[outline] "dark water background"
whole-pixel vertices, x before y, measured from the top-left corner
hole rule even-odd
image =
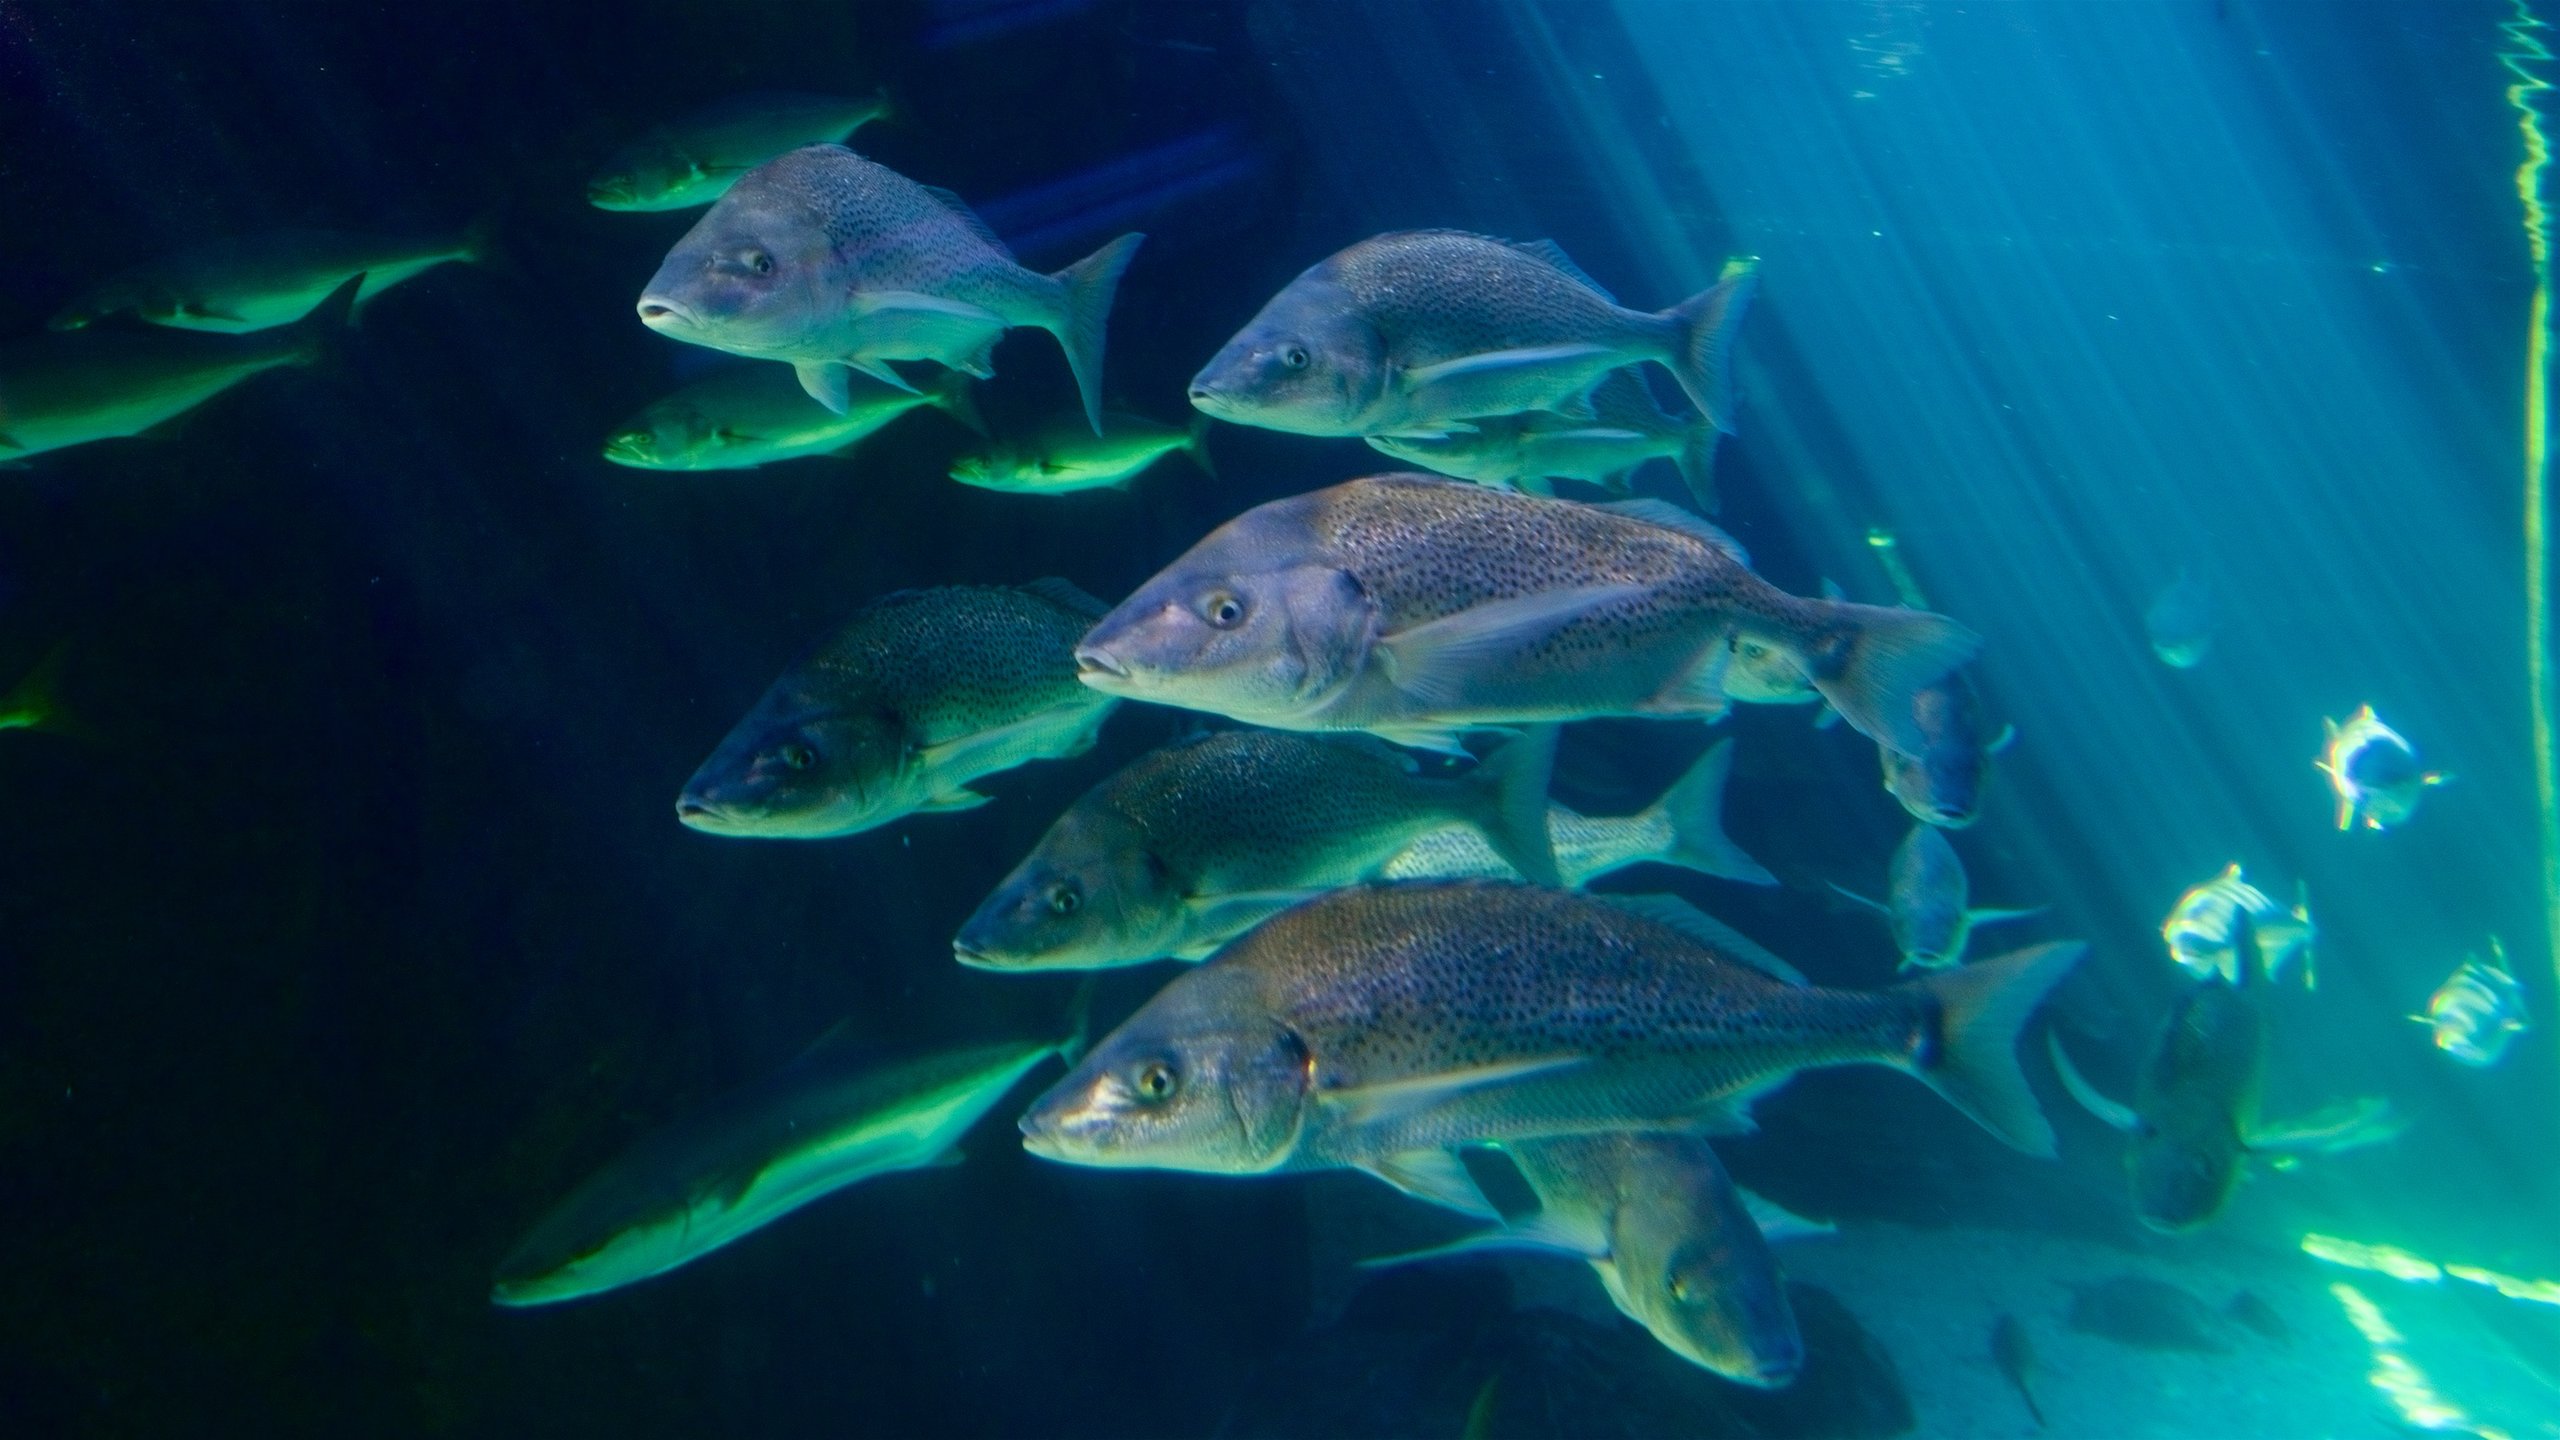
[[[853,461],[657,476],[596,458],[605,432],[704,358],[641,328],[630,313],[658,258],[693,215],[612,215],[586,208],[584,177],[661,115],[743,88],[895,92],[902,116],[860,148],[1031,232],[1027,263],[1054,269],[1123,227],[1149,232],[1112,317],[1113,404],[1181,415],[1181,382],[1304,264],[1381,229],[1449,224],[1551,237],[1633,302],[1661,305],[1755,244],[1771,266],[1743,438],[1724,452],[1725,517],[1763,569],[1797,591],[1845,571],[1864,525],[1892,521],[1944,605],[1994,638],[1985,678],[2028,738],[1993,818],[1963,841],[1984,903],[2057,906],[2051,930],[2099,940],[2099,959],[2064,997],[2083,1032],[2112,1039],[2114,1080],[2168,991],[2159,914],[2228,858],[2298,875],[2353,919],[2326,915],[2324,1006],[2303,1065],[2315,1097],[2383,1087],[2431,1122],[2399,1152],[2471,1200],[2457,1209],[2475,1248],[2529,1258],[2556,1181],[2548,1159],[2555,1076],[2535,1049],[2490,1076],[2449,1078],[2398,1016],[2484,933],[2501,931],[2529,985],[2540,959],[2514,604],[2518,355],[2528,287],[2492,56],[2499,6],[2159,6],[2183,43],[2281,55],[2291,129],[2266,142],[2430,336],[2420,391],[2387,398],[2434,417],[2433,471],[2311,474],[2271,482],[2281,505],[2165,504],[2149,526],[2066,497],[2114,479],[2028,464],[1986,477],[1939,434],[1929,464],[1879,464],[1878,430],[1916,435],[1952,407],[1842,389],[1824,373],[1843,305],[1903,373],[2072,367],[2085,356],[2036,349],[2038,254],[1988,272],[2018,282],[1987,294],[1961,236],[1895,177],[1909,157],[1856,139],[1865,181],[1911,227],[1905,274],[1790,269],[1765,232],[1736,234],[1815,164],[1839,88],[1807,90],[1806,164],[1734,185],[1738,157],[1701,151],[1667,117],[1731,115],[1757,58],[1918,26],[1915,53],[2018,50],[2140,91],[2084,33],[2089,6],[2035,25],[1890,6],[861,3],[784,7],[0,3],[0,336],[101,274],[207,235],[329,224],[386,232],[495,218],[503,259],[446,267],[371,306],[342,363],[246,386],[172,428],[0,473],[0,672],[64,643],[85,735],[0,742],[0,1427],[12,1434],[1197,1433],[1307,1319],[1306,1183],[1123,1176],[1023,1158],[1003,1122],[970,1143],[967,1167],[883,1179],[692,1268],[598,1302],[519,1313],[486,1302],[490,1266],[536,1214],[637,1135],[785,1061],[840,1016],[885,1050],[1047,1031],[1067,986],[973,974],[948,960],[957,921],[1084,786],[1174,731],[1175,717],[1131,711],[1093,757],[1029,768],[993,785],[1000,803],[819,845],[726,842],[680,829],[668,813],[683,777],[816,634],[899,586],[1059,575],[1115,599],[1217,521],[1277,495],[1388,467],[1356,444],[1220,429],[1221,480],[1166,467],[1128,494],[998,496],[941,477],[965,436],[915,417],[865,443]],[[2129,1240],[2112,1163],[2083,1122],[2062,1167],[2002,1152],[1918,1087],[1876,1072],[1814,1076],[1762,1109],[1770,1135],[1735,1145],[1737,1173],[1816,1213],[2070,1230]],[[1871,887],[1905,821],[1875,786],[1872,753],[1780,710],[1734,722],[1744,740],[1728,823],[1784,891],[1688,890],[1826,980],[1881,982],[1890,948],[1870,919],[1822,899],[1824,881]],[[2461,775],[2385,863],[2369,848],[2340,861],[2309,759],[2318,716],[2371,698]],[[2204,683],[2164,696],[2135,617],[2197,534],[2248,580],[2224,587],[2242,622]],[[1634,809],[1706,738],[1696,727],[1601,724],[1576,734],[1564,797]],[[2154,393],[2129,425],[2208,497],[2264,470]],[[1068,403],[1064,364],[1037,333],[1009,338],[984,390],[998,426]],[[2077,216],[2132,264],[2316,267],[2307,251],[2267,259]],[[2428,1211],[2375,1168],[2306,1192],[2415,1235]],[[1730,73],[1662,84],[1665,26],[1695,32]],[[1973,328],[1926,335],[1869,301],[1917,286]],[[2487,539],[2477,554],[2372,538],[2395,516]],[[2308,630],[2344,636],[2366,664],[2289,670]],[[2141,120],[2090,101],[2051,119],[2137,143]],[[1136,1004],[1159,976],[1114,977],[1102,1013]],[[2040,417],[2104,451],[2101,417]],[[2208,396],[2232,381],[2172,376],[2159,394]],[[1089,176],[1110,204],[1038,191]]]

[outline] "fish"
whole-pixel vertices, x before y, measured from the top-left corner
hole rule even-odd
[[[2234,862],[2215,877],[2191,887],[2182,894],[2163,923],[2161,932],[2171,960],[2194,976],[2217,973],[2227,980],[2238,980],[2232,931],[2237,914],[2247,913],[2271,980],[2281,980],[2285,967],[2297,956],[2302,961],[2305,989],[2316,988],[2315,947],[2317,932],[2303,888],[2297,884],[2295,905],[2287,910],[2245,879],[2241,864]]]
[[[68,647],[67,643],[54,646],[0,697],[0,731],[71,729],[58,696],[60,676]]]
[[[1209,733],[1155,750],[1093,788],[1067,810],[961,928],[953,947],[961,963],[991,969],[1088,969],[1141,963],[1158,958],[1204,959],[1231,938],[1301,899],[1372,878],[1413,839],[1458,821],[1522,872],[1553,882],[1558,877],[1544,824],[1555,735],[1550,728],[1513,741],[1455,779],[1417,773],[1412,758],[1364,737],[1327,737],[1253,730]]]
[[[275,329],[306,319],[347,282],[360,281],[352,306],[358,314],[381,293],[446,263],[478,263],[489,253],[490,233],[484,224],[458,235],[406,238],[323,230],[289,230],[213,241],[119,273],[80,295],[47,321],[52,331],[77,331],[112,317],[127,317],[163,327],[234,334]]]
[[[2036,1428],[2040,1430],[2046,1427],[2046,1419],[2033,1393],[2030,1381],[2032,1375],[2042,1368],[2035,1354],[2026,1327],[2014,1314],[2002,1312],[1995,1319],[1990,1334],[1989,1350],[1996,1368],[2018,1393]]]
[[[982,488],[1017,493],[1058,494],[1097,488],[1123,488],[1162,457],[1179,451],[1205,474],[1215,479],[1216,471],[1205,444],[1208,423],[1205,416],[1186,429],[1119,412],[1105,413],[1100,435],[1090,434],[1080,423],[1055,426],[1023,442],[998,444],[955,460],[948,473],[952,480]]]
[[[2382,831],[2410,820],[2426,790],[2449,782],[2450,776],[2421,769],[2407,740],[2380,720],[2369,703],[2343,724],[2323,718],[2326,743],[2315,767],[2328,776],[2336,799],[2336,829],[2349,831],[2360,818],[2368,829]]]
[[[2500,1061],[2515,1038],[2529,1027],[2522,987],[2508,968],[2502,945],[2494,936],[2490,940],[2491,960],[2484,962],[2471,955],[2431,995],[2425,1013],[2406,1017],[2431,1028],[2434,1045],[2459,1062],[2472,1067],[2488,1067]]]
[[[871,603],[778,678],[689,780],[677,802],[678,818],[691,828],[718,835],[778,839],[828,839],[875,828],[913,813],[970,810],[989,800],[969,782],[1032,761],[1084,754],[1116,702],[1076,683],[1070,653],[1074,639],[1102,606],[1069,583],[1054,578],[1019,587],[956,586],[894,592]]]
[[[1732,741],[1718,741],[1647,808],[1630,816],[1586,816],[1560,804],[1549,804],[1545,823],[1561,881],[1566,888],[1580,889],[1599,877],[1642,863],[1657,862],[1686,868],[1701,874],[1756,885],[1775,885],[1778,879],[1725,834],[1720,814],[1733,759]],[[1424,835],[1387,862],[1378,879],[1525,878],[1471,827],[1452,826]]]
[[[2061,1281],[2073,1293],[2066,1320],[2071,1329],[2154,1352],[2220,1354],[2230,1350],[2216,1312],[2188,1292],[2167,1282],[2128,1273],[2091,1282]]]
[[[1881,903],[1835,884],[1834,890],[1887,916],[1904,969],[1937,969],[1961,964],[1973,927],[2036,915],[2040,909],[1969,909],[1969,881],[1959,856],[1940,828],[1916,823],[1894,852],[1889,867],[1888,901]]]
[[[959,1047],[876,1067],[846,1068],[827,1041],[782,1074],[724,1097],[710,1107],[644,1139],[577,1188],[542,1218],[497,1267],[492,1302],[505,1308],[547,1305],[602,1294],[672,1271],[848,1186],[888,1173],[960,1163],[957,1144],[981,1117],[1049,1057],[1077,1054],[1081,1033],[1066,1037]]]
[[[2266,999],[2269,982],[2248,911],[2240,910],[2233,921],[2233,944],[2241,957],[2232,979],[2214,971],[2189,984],[2174,1001],[2138,1075],[2135,1101],[2129,1108],[2098,1093],[2071,1063],[2057,1036],[2048,1035],[2049,1050],[2064,1086],[2092,1114],[2130,1136],[2126,1164],[2134,1213],[2149,1229],[2174,1234],[2198,1228],[2221,1214],[2251,1157],[2335,1153],[2389,1141],[2403,1126],[2386,1101],[2371,1096],[2282,1126],[2266,1123],[2259,1114],[2269,1042]]]
[[[588,202],[598,209],[627,212],[670,211],[711,204],[746,172],[792,149],[811,144],[846,141],[864,125],[889,117],[893,106],[883,90],[863,99],[795,92],[756,92],[725,97],[651,128],[616,151],[587,184]]]
[[[2203,578],[2184,568],[2158,592],[2144,613],[2146,634],[2157,657],[2170,668],[2187,669],[2200,664],[2209,651],[2219,622],[2214,592]]]
[[[1805,1067],[1881,1063],[1915,1075],[2004,1142],[2034,1155],[2052,1153],[2052,1133],[2012,1054],[2017,1029],[2086,947],[2053,943],[1870,993],[1790,985],[1732,950],[1688,936],[1672,908],[1502,883],[1459,881],[1370,886],[1333,892],[1281,913],[1166,985],[1029,1108],[1020,1123],[1030,1153],[1063,1163],[1238,1175],[1355,1167],[1426,1198],[1449,1190],[1450,1147],[1598,1131],[1677,1128],[1728,1134],[1748,1128],[1750,1102]]]
[[[1995,732],[1990,729],[1968,670],[1961,666],[1912,694],[1912,728],[1922,743],[1915,752],[1880,746],[1884,787],[1913,819],[1941,828],[1962,829],[1979,818],[1993,758],[2007,751],[2016,739],[2015,726],[2003,725]]]
[[[2245,1289],[2235,1293],[2223,1308],[2223,1316],[2281,1346],[2290,1347],[2292,1343],[2292,1329],[2279,1312],[2263,1298],[2254,1292]]]
[[[250,335],[203,335],[174,330],[105,328],[79,334],[40,337],[0,352],[0,464],[99,440],[140,435],[269,370],[313,364],[335,350],[364,277],[351,278],[303,320]]]
[[[1712,465],[1719,432],[1701,416],[1673,417],[1664,413],[1635,370],[1623,369],[1607,373],[1590,394],[1592,415],[1584,419],[1543,410],[1479,418],[1437,434],[1371,435],[1365,440],[1374,449],[1416,467],[1468,480],[1552,495],[1552,479],[1587,480],[1622,495],[1629,492],[1632,472],[1650,459],[1673,460],[1700,511],[1713,516],[1719,510]]]
[[[1319,262],[1287,285],[1193,377],[1188,393],[1196,409],[1231,423],[1312,436],[1443,436],[1476,418],[1552,410],[1573,419],[1595,419],[1590,393],[1609,371],[1649,361],[1666,367],[1707,424],[1729,433],[1734,409],[1728,354],[1757,279],[1748,269],[1660,314],[1623,309],[1549,240],[1519,243],[1453,230],[1419,230],[1374,235]]]
[[[1053,276],[1025,269],[955,194],[922,185],[838,145],[796,148],[745,173],[673,247],[637,302],[642,323],[678,341],[791,365],[807,392],[834,413],[847,409],[849,376],[857,371],[892,387],[913,388],[888,362],[927,359],[981,380],[992,377],[992,350],[1008,329],[1031,325],[1057,336],[1076,382],[1091,429],[1101,435],[1100,391],[1108,314],[1121,276],[1143,236],[1126,234]]]
[[[1722,533],[1666,501],[1586,505],[1416,474],[1370,476],[1259,506],[1217,528],[1105,616],[1075,651],[1084,682],[1110,694],[1209,711],[1282,730],[1364,730],[1399,743],[1454,750],[1457,730],[1601,716],[1714,717],[1729,707],[1721,681],[1735,634],[1783,649],[1854,728],[1881,741],[1918,745],[1910,695],[1975,653],[1979,637],[1944,615],[1793,597],[1758,578]]]
[[[911,410],[931,406],[974,428],[979,424],[967,377],[951,371],[921,390],[892,387],[863,376],[848,387],[846,409],[832,413],[812,400],[790,376],[765,364],[727,367],[649,405],[618,427],[604,444],[603,459],[639,470],[682,471],[745,469],[794,458],[840,452]]]
[[[1806,1354],[1777,1260],[1751,1198],[1736,1187],[1708,1142],[1692,1134],[1612,1132],[1510,1142],[1501,1147],[1539,1203],[1535,1211],[1431,1250],[1363,1262],[1367,1266],[1509,1249],[1559,1252],[1586,1260],[1619,1310],[1684,1360],[1738,1383],[1773,1390],[1795,1382]]]

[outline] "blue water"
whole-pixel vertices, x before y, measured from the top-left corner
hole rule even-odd
[[[1112,313],[1111,403],[1179,421],[1185,380],[1265,299],[1312,261],[1370,233],[1426,225],[1556,241],[1632,306],[1662,307],[1757,258],[1720,518],[1780,587],[1891,601],[1879,531],[1935,607],[1985,633],[1978,683],[2018,737],[1962,850],[1979,904],[2048,907],[2019,936],[2088,938],[2094,953],[2051,1009],[2094,1081],[2122,1093],[2178,984],[2156,932],[2180,892],[2231,863],[2318,915],[2320,987],[2277,994],[2270,1113],[2383,1094],[2412,1124],[2393,1144],[2257,1177],[2204,1236],[2164,1241],[2132,1222],[2115,1138],[2029,1066],[2063,1139],[2058,1162],[2014,1156],[1897,1076],[1841,1071],[1798,1080],[1725,1155],[1738,1178],[1851,1237],[1805,1267],[1907,1372],[1918,1434],[2025,1434],[1996,1378],[1972,1410],[1912,1337],[2019,1307],[2065,1353],[2059,1302],[1959,1293],[1965,1273],[2066,1265],[2259,1278],[2307,1334],[2296,1383],[2378,1434],[2392,1409],[2328,1285],[2350,1281],[2446,1353],[2442,1388],[2512,1434],[2552,1434],[2550,1305],[2461,1329],[2449,1292],[2301,1259],[2310,1232],[2526,1277],[2560,1275],[2560,1081],[2526,674],[2523,407],[2533,273],[2514,178],[2523,155],[2501,4],[1496,3],[867,3],[800,10],[0,3],[0,341],[26,335],[94,278],[205,237],[308,224],[414,233],[491,219],[498,258],[437,271],[378,301],[333,365],[258,379],[150,436],[67,449],[0,471],[0,686],[60,646],[71,728],[0,736],[0,1094],[0,1423],[11,1434],[1312,1434],[1352,1423],[1309,1397],[1358,1395],[1374,1433],[1456,1433],[1493,1374],[1492,1434],[1642,1434],[1694,1374],[1597,1309],[1588,1354],[1464,1327],[1542,1295],[1520,1271],[1353,1300],[1365,1240],[1412,1224],[1411,1205],[1356,1177],[1251,1180],[1071,1170],[1024,1157],[1001,1104],[955,1167],[871,1182],[663,1279],[553,1310],[493,1310],[490,1267],[552,1202],[635,1140],[783,1066],[833,1024],[883,1053],[1048,1031],[1072,987],[953,966],[951,932],[1077,794],[1189,723],[1131,706],[1093,754],[996,778],[994,805],[815,844],[721,841],[673,823],[675,788],[778,671],[868,599],[900,587],[1062,576],[1115,601],[1215,525],[1261,502],[1389,467],[1362,444],[1219,427],[1215,481],[1167,463],[1121,493],[1001,496],[942,479],[965,433],[916,416],[839,458],[693,476],[622,470],[596,457],[609,427],[705,364],[637,324],[631,301],[692,215],[607,215],[581,198],[600,156],[672,111],[745,88],[895,93],[901,118],[862,133],[863,153],[964,196],[1042,270],[1133,227],[1150,235]],[[1766,706],[1740,712],[1729,828],[1783,883],[1760,893],[1651,870],[1613,888],[1678,888],[1832,985],[1882,985],[1895,961],[1881,925],[1828,888],[1874,889],[1906,824],[1860,737]],[[2200,1433],[2279,1382],[2241,1356],[2159,1384],[2150,1351],[2057,1362],[2056,1433]],[[2333,830],[2319,724],[2370,703],[2453,780],[2391,833]],[[2527,988],[2534,1027],[2494,1069],[2457,1068],[2403,1017],[2495,934]],[[1567,736],[1559,794],[1597,811],[1633,810],[1698,753],[1699,726],[1598,721]],[[2152,656],[2142,610],[2183,569],[2211,576],[2221,619],[2208,660],[2174,671]],[[1009,338],[979,402],[1002,431],[1071,402],[1054,343]],[[1806,1405],[1717,1411],[1720,1434],[1889,1433]],[[1095,1006],[1107,1025],[1163,983],[1157,969],[1110,975]],[[2225,1386],[2220,1412],[2160,1397]]]

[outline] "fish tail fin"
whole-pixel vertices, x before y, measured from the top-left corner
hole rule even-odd
[[[0,695],[0,728],[10,728],[70,731],[78,728],[63,708],[59,698],[59,680],[69,642],[56,643],[5,695]]]
[[[928,403],[982,438],[992,434],[976,402],[972,377],[959,370],[946,370],[928,391]]]
[[[1981,644],[1979,635],[1951,618],[1929,611],[1836,602],[1812,602],[1824,606],[1832,630],[1804,667],[1816,689],[1857,731],[1902,754],[1916,756],[1926,753],[1927,737],[1921,732],[1912,710],[1917,694],[1975,656]]]
[[[1144,236],[1135,232],[1121,236],[1052,277],[1063,286],[1059,313],[1053,325],[1076,381],[1088,420],[1096,436],[1102,435],[1101,397],[1107,324],[1119,281]]]
[[[2015,1149],[2044,1158],[2055,1155],[2055,1134],[2026,1080],[2015,1053],[2019,1031],[2046,995],[2086,952],[2086,944],[2074,941],[2039,945],[1963,967],[1936,972],[1908,984],[1934,1001],[1937,1023],[1910,1067],[1944,1098]]]
[[[1211,417],[1203,413],[1195,416],[1188,427],[1186,440],[1181,448],[1186,457],[1205,475],[1214,480],[1219,476],[1207,445],[1207,437],[1213,422]]]
[[[368,275],[360,271],[342,283],[308,313],[289,327],[296,358],[302,364],[324,364],[334,359],[353,320],[355,303]]]
[[[1549,788],[1560,726],[1537,725],[1484,758],[1471,777],[1479,787],[1486,809],[1477,822],[1489,844],[1504,861],[1535,884],[1561,888],[1562,883],[1547,824]]]
[[[1715,743],[1649,807],[1648,816],[1658,816],[1670,831],[1672,842],[1657,859],[1712,876],[1758,885],[1775,885],[1776,877],[1725,834],[1721,817],[1723,799],[1733,762],[1733,741],[1726,739]]]
[[[1720,500],[1714,476],[1715,452],[1721,433],[1713,424],[1702,420],[1685,431],[1681,446],[1673,460],[1701,513],[1712,516],[1720,512]]]
[[[1734,336],[1756,286],[1756,271],[1745,268],[1664,313],[1675,329],[1669,368],[1688,399],[1715,431],[1731,433],[1734,407],[1730,354]]]

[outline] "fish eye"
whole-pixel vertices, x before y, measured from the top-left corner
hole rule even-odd
[[[807,771],[817,763],[817,754],[813,748],[805,744],[794,742],[780,746],[776,753],[781,762],[790,769],[796,771]]]
[[[1224,590],[1214,590],[1204,596],[1199,603],[1199,614],[1216,628],[1229,629],[1240,623],[1245,615],[1245,605],[1241,598],[1232,592]]]
[[[1164,1061],[1151,1061],[1142,1066],[1135,1075],[1133,1088],[1140,1099],[1149,1103],[1160,1103],[1171,1097],[1177,1087],[1178,1078],[1172,1066]]]
[[[1280,349],[1279,356],[1284,366],[1292,370],[1303,370],[1310,364],[1310,355],[1305,347],[1297,344],[1289,344]]]
[[[1062,881],[1050,888],[1048,904],[1053,914],[1062,917],[1072,916],[1080,910],[1082,902],[1080,890],[1073,881]]]
[[[768,253],[759,249],[750,249],[741,256],[742,262],[757,275],[769,275],[774,270],[774,261]]]

